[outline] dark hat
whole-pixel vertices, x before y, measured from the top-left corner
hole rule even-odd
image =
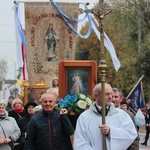
[[[28,102],[24,107],[24,108],[27,112],[27,108],[30,106],[32,106],[36,107],[38,105],[34,102]]]

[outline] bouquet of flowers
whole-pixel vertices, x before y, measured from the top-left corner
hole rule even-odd
[[[92,102],[91,97],[92,96],[85,96],[84,94],[80,93],[76,93],[72,95],[67,94],[64,99],[60,98],[58,103],[55,108],[56,108],[56,109],[59,113],[60,109],[65,108],[68,110],[68,113],[72,112],[71,111],[75,113],[76,115],[80,115],[84,110],[88,109]]]

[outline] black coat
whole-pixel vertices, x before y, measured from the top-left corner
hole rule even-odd
[[[38,105],[34,102],[28,102],[24,107],[24,108],[26,112],[25,116],[22,117],[18,119],[18,125],[21,131],[21,133],[25,133],[27,130],[28,124],[32,116],[30,114],[29,115],[27,110],[29,106],[34,106],[34,107]]]
[[[146,114],[145,119],[147,127],[150,123],[150,108],[146,108]]]
[[[42,110],[41,111],[31,118],[29,125],[28,124],[27,135],[25,141],[25,150],[72,150],[72,147],[70,139],[70,135],[72,135],[74,131],[74,129],[66,114],[65,115],[61,115],[54,111],[50,114]]]
[[[17,113],[13,110],[12,110],[8,112],[8,116],[10,116],[14,118],[16,121],[18,125],[18,119],[22,117],[26,116],[26,111],[24,109],[23,112],[19,113]]]
[[[26,132],[27,130],[27,129],[31,116],[27,114],[27,115],[23,117],[18,119],[18,125],[21,131],[22,132]]]
[[[27,112],[27,115],[23,117],[18,119],[18,125],[21,131],[20,142],[19,140],[20,144],[20,149],[18,150],[24,150],[24,148],[25,138],[28,126],[29,122],[31,118],[31,117]]]

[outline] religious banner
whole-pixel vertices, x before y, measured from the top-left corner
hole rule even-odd
[[[129,107],[133,113],[135,113],[139,110],[138,109],[144,110],[142,109],[145,109],[145,103],[144,96],[143,92],[142,81],[141,81],[144,76],[142,74],[142,76],[131,91],[126,98],[127,100],[128,98],[129,106]]]
[[[60,60],[74,60],[75,56],[76,42],[77,36],[64,21],[57,10],[56,9],[50,1],[50,3],[44,2],[27,2],[29,3],[25,3],[25,26],[26,32],[27,54],[27,63],[28,75],[29,85],[33,85],[38,80],[42,78],[47,84],[51,86],[51,82],[53,78],[58,76],[58,64]],[[59,6],[61,10],[71,18],[76,19],[78,18],[78,13],[79,4],[71,3],[58,3]],[[73,24],[74,27],[77,28],[77,24]]]

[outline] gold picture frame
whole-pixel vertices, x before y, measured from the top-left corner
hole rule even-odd
[[[44,79],[39,79],[34,85],[30,86],[29,85],[28,81],[23,81],[22,86],[21,84],[22,90],[22,91],[19,97],[23,100],[23,104],[25,105],[26,103],[30,101],[34,101],[38,104],[40,104],[40,98],[42,94],[46,92],[48,88],[50,88],[50,86],[49,86],[45,83]]]

